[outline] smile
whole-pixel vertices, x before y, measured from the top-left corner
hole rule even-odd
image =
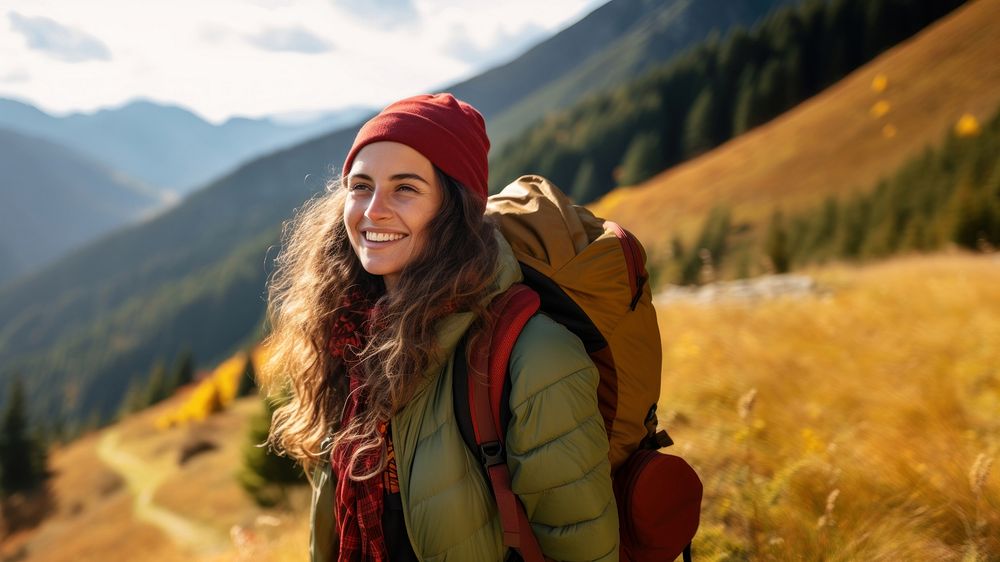
[[[365,240],[373,242],[389,242],[399,240],[407,236],[405,234],[397,233],[381,233],[366,231],[364,234]]]

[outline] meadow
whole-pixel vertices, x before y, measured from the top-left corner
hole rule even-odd
[[[658,304],[664,355],[661,419],[677,443],[673,448],[699,470],[705,485],[701,528],[694,544],[695,560],[1000,560],[1000,479],[990,465],[1000,452],[1000,256],[957,254],[896,258],[869,266],[833,265],[802,271],[815,279],[821,289],[811,296],[791,296],[755,302],[719,300],[708,304],[675,300]]]
[[[865,265],[829,264],[799,271],[815,280],[816,291],[755,300],[678,298],[656,300],[664,353],[660,421],[677,443],[664,451],[682,455],[697,469],[705,484],[701,526],[694,544],[695,560],[1000,560],[1000,465],[1000,386],[1000,254],[943,253],[911,255]],[[168,560],[296,562],[308,559],[308,489],[297,489],[284,510],[256,507],[237,482],[250,420],[262,407],[256,396],[232,400],[234,375],[243,368],[225,362],[200,386],[217,387],[227,406],[208,416],[189,414],[212,402],[210,392],[193,388],[52,453],[54,511],[39,527],[8,537],[0,547],[4,560]],[[211,441],[218,446],[179,463],[178,453],[192,441]],[[140,459],[133,471],[107,460],[115,458]],[[182,524],[163,524],[164,517]]]

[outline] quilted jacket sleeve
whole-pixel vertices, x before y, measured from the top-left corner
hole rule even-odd
[[[545,556],[558,561],[618,560],[618,514],[613,494],[608,455],[609,444],[597,401],[598,372],[578,338],[561,325],[543,315],[537,315],[529,321],[515,345],[510,362],[512,387],[510,403],[512,415],[507,433],[508,463],[511,470],[512,488],[522,501]]]
[[[339,548],[337,535],[335,531],[336,522],[334,516],[334,484],[330,463],[324,463],[315,468],[311,481],[312,489],[310,537],[310,562],[327,562],[336,559]]]

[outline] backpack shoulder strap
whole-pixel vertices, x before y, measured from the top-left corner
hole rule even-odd
[[[501,441],[505,442],[506,427],[501,412],[508,409],[509,405],[504,402],[503,397],[505,387],[509,387],[509,360],[514,346],[526,323],[540,309],[540,295],[524,284],[516,284],[490,304],[490,312],[493,322],[487,369],[490,410]]]
[[[479,336],[474,349],[469,349],[466,375],[468,404],[476,446],[475,452],[482,462],[491,484],[498,508],[504,533],[504,544],[517,549],[526,562],[540,562],[544,559],[537,541],[532,531],[522,504],[511,489],[509,470],[506,463],[505,438],[501,417],[505,383],[508,378],[508,362],[515,343],[525,324],[538,310],[540,303],[539,295],[525,285],[516,285],[492,301],[488,316],[493,320]],[[464,413],[456,407],[456,414],[460,419]],[[461,373],[456,371],[455,376],[460,377]]]

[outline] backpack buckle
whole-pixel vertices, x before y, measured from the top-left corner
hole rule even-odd
[[[502,443],[499,441],[492,441],[479,445],[480,460],[486,468],[506,463],[506,459]]]

